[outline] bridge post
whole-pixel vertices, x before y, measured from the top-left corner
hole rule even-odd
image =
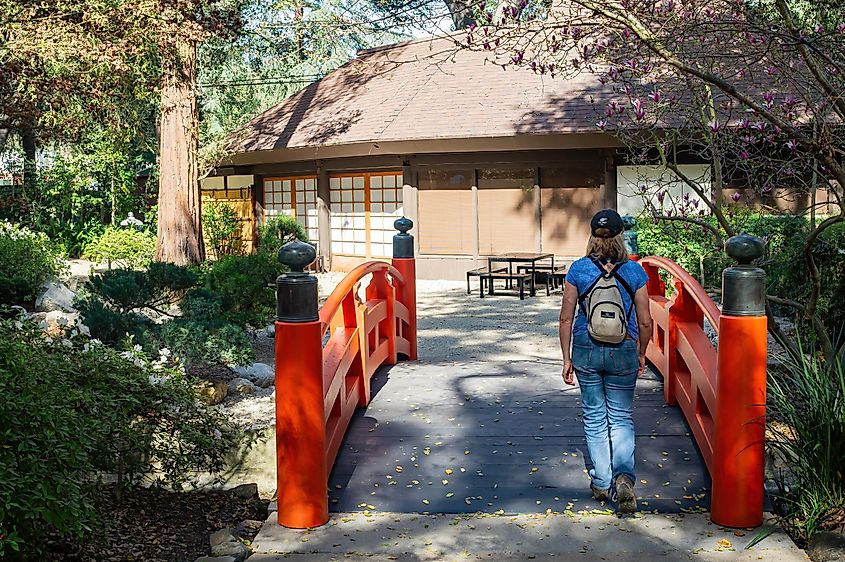
[[[322,334],[318,311],[317,278],[304,272],[304,268],[316,258],[316,252],[313,246],[297,240],[282,246],[277,259],[290,268],[290,272],[277,278],[277,319],[275,323],[275,383],[278,522],[284,526],[294,528],[316,527],[328,522],[326,439],[323,379]]]
[[[762,524],[763,505],[764,453],[766,387],[767,327],[764,271],[750,264],[764,253],[764,244],[761,239],[744,234],[730,238],[725,245],[727,254],[738,262],[737,266],[726,268],[723,273],[722,309],[719,321],[719,341],[717,353],[718,381],[716,391],[717,410],[716,414],[712,479],[713,484],[711,508],[711,517],[714,523],[730,527],[755,527]]]
[[[416,301],[416,275],[414,251],[414,237],[407,232],[413,227],[413,222],[404,216],[394,221],[394,226],[400,233],[393,236],[393,255],[392,264],[402,275],[405,281],[401,296],[396,298],[409,310],[409,323],[407,337],[410,343],[410,360],[417,360],[417,324]]]

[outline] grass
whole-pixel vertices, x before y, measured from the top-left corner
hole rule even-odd
[[[828,364],[802,353],[802,360],[787,358],[781,359],[783,371],[770,372],[768,388],[770,416],[781,423],[769,424],[773,436],[768,445],[784,460],[787,470],[778,483],[780,491],[774,499],[787,529],[794,538],[801,541],[807,541],[816,533],[842,524],[845,513],[845,409],[845,370],[839,361]]]

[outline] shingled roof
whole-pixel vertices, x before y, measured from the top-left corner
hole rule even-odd
[[[236,153],[376,142],[505,137],[581,133],[596,133],[596,108],[603,108],[610,95],[610,87],[600,84],[595,76],[585,73],[573,79],[554,78],[533,73],[528,69],[503,68],[490,62],[488,53],[458,49],[451,37],[420,39],[360,52],[357,58],[258,116],[233,135],[228,149]]]

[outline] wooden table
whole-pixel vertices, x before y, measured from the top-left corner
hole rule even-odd
[[[537,262],[547,259],[551,259],[551,269],[554,270],[554,254],[548,253],[516,252],[510,252],[502,254],[488,257],[488,270],[492,271],[494,263],[507,263],[510,275],[512,272],[513,264],[523,263],[530,264],[530,268],[532,279],[536,279],[536,266]],[[535,283],[532,283],[530,294],[534,297],[536,294]],[[491,290],[492,288],[492,280],[491,282]]]

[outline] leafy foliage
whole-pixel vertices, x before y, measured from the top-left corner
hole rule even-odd
[[[244,245],[240,235],[242,226],[236,210],[226,202],[210,199],[203,203],[202,216],[203,231],[215,258],[232,255],[242,255],[244,251]]]
[[[845,371],[841,362],[821,363],[814,357],[802,355],[800,360],[784,359],[784,372],[771,372],[769,378],[770,414],[774,421],[768,425],[775,435],[768,444],[786,463],[789,474],[781,475],[780,494],[776,499],[785,521],[792,531],[792,536],[807,539],[817,532],[840,522],[838,518],[845,507],[845,475],[843,469],[845,458]]]
[[[155,257],[155,237],[147,232],[133,228],[125,228],[110,226],[93,242],[86,245],[84,252],[86,258],[101,263],[106,262],[110,265],[116,265],[121,268],[136,269],[148,266]]]
[[[785,215],[780,216],[739,210],[732,213],[732,219],[738,230],[763,238],[766,243],[766,253],[759,264],[766,272],[768,294],[798,302],[806,301],[811,289],[806,282],[802,248],[811,229],[811,223],[804,217]],[[711,231],[687,222],[658,220],[643,216],[637,220],[638,243],[641,255],[660,255],[677,262],[696,276],[705,288],[716,289],[721,288],[721,271],[734,263],[719,246]],[[845,337],[845,311],[836,304],[845,299],[845,255],[841,251],[845,246],[845,224],[838,224],[826,229],[813,244],[812,251],[823,279],[819,301],[819,306],[828,332]],[[795,315],[795,310],[777,307],[782,315]],[[716,227],[716,220],[710,216],[701,219]],[[805,329],[808,333],[811,327],[805,325]]]
[[[205,286],[221,296],[223,314],[229,319],[237,323],[249,323],[255,326],[262,326],[271,318],[275,309],[275,297],[274,286],[276,278],[287,269],[274,256],[263,251],[256,254],[240,256],[226,256],[217,261],[209,263],[205,276]]]
[[[6,222],[0,222],[0,304],[11,304],[30,303],[34,301],[41,286],[48,278],[60,275],[66,267],[59,250],[44,234],[34,232],[18,225]]]
[[[158,335],[160,342],[173,352],[181,361],[188,365],[223,363],[233,365],[250,365],[255,359],[255,354],[250,341],[244,330],[233,324],[217,321],[205,321],[186,319],[175,319],[162,325]]]
[[[219,472],[225,467],[225,454],[244,438],[220,411],[203,406],[190,380],[172,363],[166,353],[156,358],[147,357],[138,347],[122,353],[88,340],[74,329],[57,338],[49,338],[30,323],[16,320],[0,320],[0,390],[5,398],[0,403],[0,501],[0,555],[30,560],[37,556],[46,529],[53,529],[65,536],[81,537],[92,534],[100,522],[93,506],[100,476],[115,475],[122,486],[132,485],[144,478],[179,487],[193,470]]]

